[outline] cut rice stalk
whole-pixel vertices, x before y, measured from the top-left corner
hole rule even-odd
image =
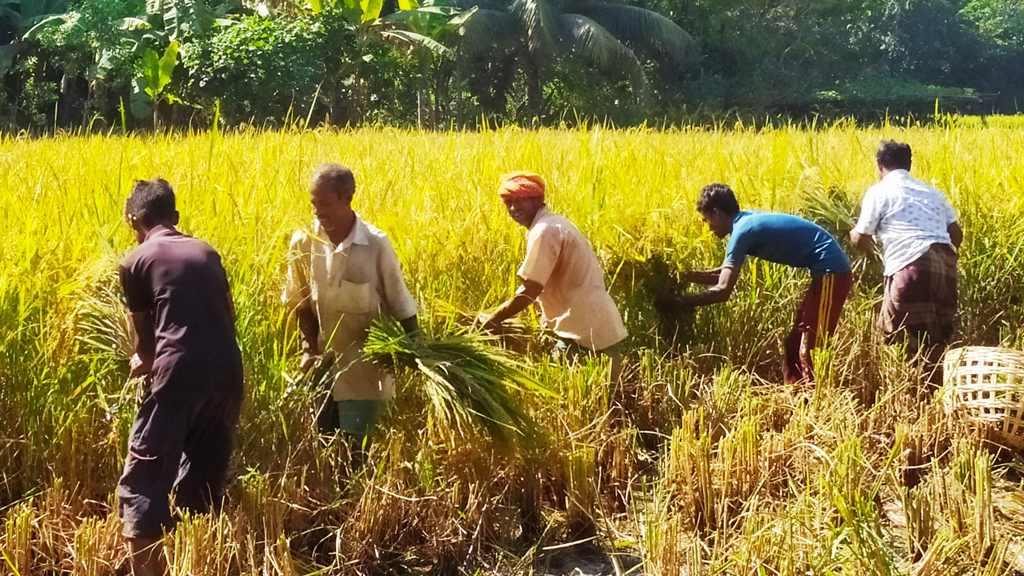
[[[398,323],[375,321],[363,350],[368,357],[384,366],[413,369],[425,375],[424,390],[432,415],[441,423],[454,427],[464,434],[470,431],[474,422],[483,427],[492,438],[506,442],[536,436],[537,426],[523,407],[519,393],[529,392],[557,398],[557,393],[531,375],[527,366],[496,346],[497,338],[462,329],[437,339],[423,339],[407,335]]]

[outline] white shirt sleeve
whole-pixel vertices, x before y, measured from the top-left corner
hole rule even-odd
[[[400,262],[393,246],[388,238],[384,238],[381,243],[380,256],[380,268],[382,295],[388,311],[395,319],[400,321],[408,319],[417,314],[416,302],[406,284]]]
[[[948,200],[943,195],[944,201],[944,207],[946,222],[947,226],[957,222],[957,216],[955,211]]]
[[[308,308],[312,306],[309,282],[310,272],[309,268],[310,256],[310,239],[304,231],[298,231],[293,234],[288,252],[287,273],[281,300],[288,309]]]
[[[875,235],[884,211],[882,196],[874,185],[867,192],[863,200],[860,215],[854,231],[864,235]]]
[[[557,263],[562,247],[562,240],[560,232],[556,226],[538,225],[529,235],[525,259],[517,273],[521,280],[534,282],[542,286],[546,285]]]

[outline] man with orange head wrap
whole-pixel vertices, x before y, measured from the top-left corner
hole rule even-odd
[[[503,177],[498,192],[512,219],[529,230],[526,257],[517,274],[522,283],[515,295],[494,312],[484,325],[485,329],[495,331],[507,319],[517,314],[536,301],[545,326],[555,332],[569,353],[603,353],[612,359],[612,381],[617,380],[621,364],[619,344],[627,336],[621,317],[605,286],[602,268],[587,238],[567,219],[548,210],[545,204],[545,182],[539,175],[527,172],[514,172]]]

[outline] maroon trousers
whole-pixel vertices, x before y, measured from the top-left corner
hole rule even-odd
[[[818,347],[835,332],[843,306],[852,289],[853,277],[851,272],[837,273],[813,278],[806,294],[797,312],[794,326],[786,340],[785,345],[786,356],[784,370],[785,383],[813,382],[814,376],[810,351]]]

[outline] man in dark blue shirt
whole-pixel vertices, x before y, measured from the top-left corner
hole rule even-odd
[[[784,376],[786,383],[813,382],[813,367],[809,353],[834,333],[844,303],[852,288],[852,274],[848,258],[834,238],[818,225],[794,215],[753,211],[741,212],[731,187],[723,184],[712,184],[703,188],[697,203],[697,209],[710,230],[720,238],[729,237],[725,260],[719,269],[688,273],[685,279],[713,287],[697,294],[673,294],[661,296],[664,304],[677,307],[706,305],[728,301],[733,291],[741,268],[747,256],[809,270],[812,278],[811,284],[797,313],[794,327],[787,338]]]

